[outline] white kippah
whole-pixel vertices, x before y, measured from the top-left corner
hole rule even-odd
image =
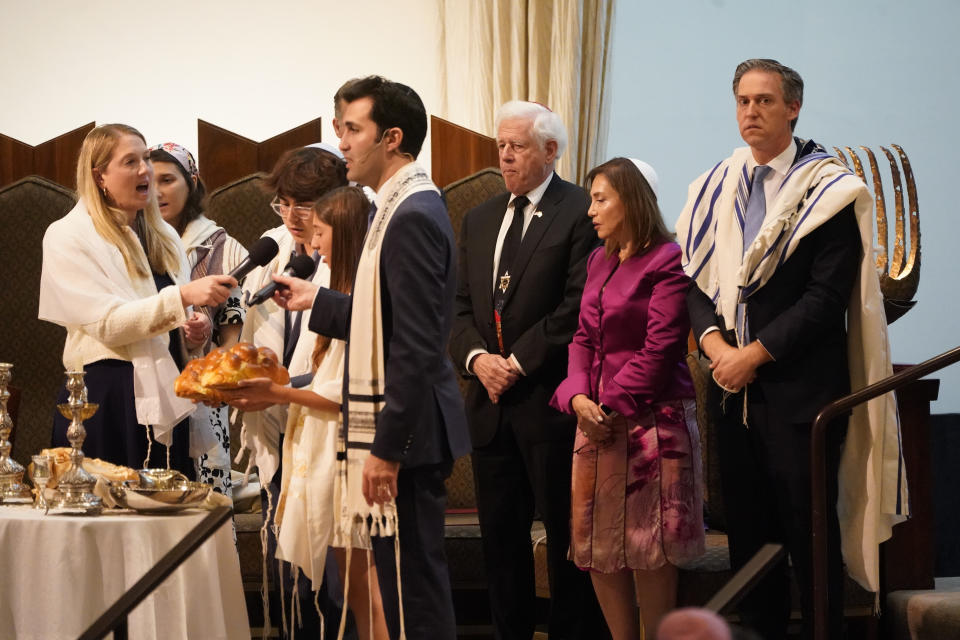
[[[654,195],[658,197],[658,177],[656,172],[651,165],[641,160],[634,158],[629,159],[635,164],[642,174],[653,191]]]
[[[343,154],[337,147],[327,143],[323,142],[318,142],[306,146],[310,148],[317,148],[328,152],[343,160],[344,158]]]

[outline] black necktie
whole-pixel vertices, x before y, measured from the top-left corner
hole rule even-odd
[[[524,209],[529,203],[529,199],[522,195],[515,198],[511,204],[514,210],[513,218],[502,245],[497,272],[497,280],[495,284],[494,303],[497,311],[501,312],[506,293],[509,287],[511,276],[510,272],[513,262],[519,251],[522,239],[524,220]]]

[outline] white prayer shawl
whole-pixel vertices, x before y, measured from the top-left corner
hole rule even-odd
[[[399,536],[395,500],[386,503],[382,511],[379,505],[368,506],[360,493],[361,472],[375,438],[377,416],[383,408],[385,387],[385,347],[381,301],[380,258],[384,237],[396,211],[409,196],[424,191],[440,193],[421,166],[414,161],[398,170],[379,190],[377,198],[377,211],[368,231],[360,257],[352,297],[352,304],[349,348],[349,370],[346,431],[347,462],[346,495],[341,515],[345,536],[359,535],[366,545],[368,536]],[[399,543],[396,537],[398,581],[399,589]],[[401,638],[405,635],[401,609]]]
[[[235,460],[239,462],[245,449],[251,453],[247,463],[247,474],[253,466],[258,467],[262,484],[268,484],[279,466],[280,454],[279,440],[287,422],[287,405],[276,405],[261,412],[244,412],[240,440],[240,449]],[[248,308],[240,340],[250,342],[257,346],[270,348],[281,358],[283,358],[285,311],[272,300],[267,300],[261,304]],[[265,266],[253,270],[246,278],[243,284],[243,290],[252,294],[272,281],[272,274],[280,274],[290,260],[291,252],[295,250],[295,241],[284,225],[264,232],[263,236],[273,238],[280,248],[277,257]],[[312,357],[316,336],[308,329],[310,309],[301,312],[300,335],[288,368],[291,377],[309,373],[312,369]],[[321,261],[310,281],[320,286],[327,286],[329,282],[329,267]]]
[[[181,241],[188,255],[188,262],[195,264],[195,261],[191,259],[191,256],[196,254],[196,250],[205,244],[208,239],[216,232],[221,229],[216,223],[202,215],[190,221],[185,228]]]
[[[67,215],[49,226],[43,238],[43,255],[38,318],[81,332],[83,326],[100,321],[107,313],[118,306],[144,298],[143,291],[156,296],[157,290],[151,277],[144,278],[139,291],[129,275],[121,251],[98,234],[81,198]],[[138,423],[152,426],[154,437],[166,446],[172,443],[172,428],[195,409],[192,402],[175,396],[173,390],[179,371],[168,350],[169,340],[166,330],[126,345],[133,367],[135,404]],[[189,280],[186,257],[172,227],[163,223],[159,231],[167,235],[180,252],[180,271],[170,275],[177,286]],[[76,366],[70,354],[64,353],[64,365],[68,368]],[[124,227],[123,231],[134,236],[138,248],[139,243],[130,227]]]
[[[342,423],[339,411],[322,411],[291,403],[283,446],[283,479],[275,519],[278,528],[276,557],[298,566],[311,581],[315,589],[319,589],[323,579],[327,549],[330,545],[342,547],[348,546],[338,542],[335,527],[338,522],[336,504],[338,469],[337,455]],[[310,390],[338,404],[342,402],[343,375],[345,344],[342,340],[332,340],[314,377]]]
[[[736,327],[736,307],[773,277],[777,267],[790,257],[800,240],[853,201],[862,242],[861,262],[848,307],[848,353],[851,389],[855,391],[892,374],[887,327],[873,252],[873,201],[864,183],[832,156],[820,151],[803,156],[788,172],[768,208],[764,223],[754,242],[741,255],[743,222],[750,182],[746,166],[751,150],[744,146],[689,185],[688,200],[676,226],[686,272],[714,302],[727,327]],[[838,511],[844,560],[851,576],[866,589],[876,592],[879,588],[879,543],[891,537],[892,527],[909,516],[907,486],[900,446],[900,432],[895,398],[892,392],[857,407],[851,416],[840,466]]]

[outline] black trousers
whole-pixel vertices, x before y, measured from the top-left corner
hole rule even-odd
[[[446,494],[445,480],[452,470],[452,462],[401,469],[398,475],[398,495],[396,499],[399,522],[398,526],[403,614],[406,637],[411,639],[452,640],[456,639],[456,627],[450,580],[444,545]],[[373,537],[373,548],[385,617],[390,637],[399,639],[400,625],[395,537]]]
[[[790,416],[771,411],[751,385],[747,427],[742,422],[742,394],[731,396],[726,401],[727,416],[715,411],[715,424],[718,429],[721,478],[732,566],[735,571],[743,566],[765,543],[782,543],[787,548],[800,591],[804,638],[812,637],[812,549],[811,526],[810,422],[793,422]],[[829,596],[828,623],[831,638],[841,638],[843,618],[843,576],[838,518],[836,511],[839,461],[847,426],[847,418],[843,417],[829,426],[826,447],[827,477],[827,567]],[[785,558],[740,602],[739,611],[744,626],[754,629],[764,640],[785,638],[791,608],[789,567]]]
[[[530,533],[535,511],[543,520],[547,537],[547,561],[551,596],[548,623],[550,640],[569,638],[597,639],[609,636],[588,572],[579,570],[567,557],[570,539],[570,507],[571,473],[574,430],[558,424],[557,437],[547,440],[528,439],[508,421],[503,421],[490,444],[474,449],[472,457],[494,635],[499,640],[530,640],[535,628],[535,584],[533,552]]]

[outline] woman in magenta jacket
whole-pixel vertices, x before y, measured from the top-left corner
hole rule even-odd
[[[650,165],[617,157],[593,169],[587,178],[592,202],[588,213],[603,244],[590,255],[577,332],[569,349],[568,375],[551,400],[556,408],[577,416],[578,428],[573,459],[571,558],[579,567],[590,570],[597,596],[615,640],[642,637],[634,603],[639,601],[647,638],[653,635],[660,618],[675,605],[678,564],[703,554],[704,540],[699,446],[693,387],[685,359],[689,323],[685,300],[689,280],[681,268],[681,251],[663,222],[651,184],[657,181]]]

